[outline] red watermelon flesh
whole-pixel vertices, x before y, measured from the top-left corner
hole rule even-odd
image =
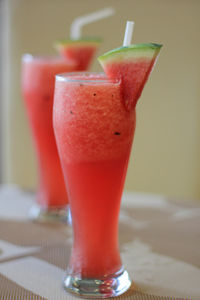
[[[82,71],[87,70],[96,52],[96,47],[92,46],[88,46],[84,47],[84,46],[79,48],[75,47],[67,47],[62,49],[61,51],[61,55],[67,58],[72,59],[77,62],[77,70]]]
[[[123,101],[127,110],[129,110],[135,107],[154,65],[159,52],[162,45],[156,44],[139,44],[135,45],[132,45],[128,47],[122,47],[111,51],[98,58],[106,74],[109,78],[121,80],[122,94]]]
[[[80,40],[71,40],[61,41],[56,43],[56,47],[62,56],[68,59],[70,59],[74,60],[77,64],[77,71],[84,71],[88,69],[96,52],[98,48],[100,43],[99,40],[89,40],[84,39]]]

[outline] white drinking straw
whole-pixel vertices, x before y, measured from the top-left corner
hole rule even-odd
[[[114,14],[115,12],[113,8],[112,7],[108,7],[99,11],[97,11],[87,15],[81,16],[77,18],[72,22],[70,30],[70,38],[75,40],[81,38],[81,31],[83,26],[85,25],[99,20],[110,16]]]
[[[123,46],[129,46],[131,43],[133,31],[134,26],[134,22],[132,21],[127,21],[126,26],[125,33],[124,37]]]

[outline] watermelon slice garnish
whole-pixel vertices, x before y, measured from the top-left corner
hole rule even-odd
[[[129,110],[135,107],[150,74],[155,63],[162,45],[151,43],[146,44],[138,44],[132,45],[125,47],[121,47],[110,51],[99,57],[98,59],[104,70],[108,78],[121,80],[122,94],[123,101],[127,110]]]
[[[61,40],[56,42],[55,45],[56,48],[63,57],[74,60],[77,64],[77,71],[83,71],[88,69],[93,57],[97,50],[100,44],[101,40],[97,38],[82,38],[84,39],[74,40]]]

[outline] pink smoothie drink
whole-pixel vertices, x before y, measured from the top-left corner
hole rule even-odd
[[[54,93],[55,75],[61,72],[70,72],[76,70],[76,62],[57,57],[44,56],[36,57],[29,55],[24,55],[22,65],[22,91],[30,125],[38,161],[39,181],[39,186],[37,196],[37,203],[42,210],[54,210],[64,208],[68,205],[68,199],[63,176],[60,161],[57,150],[52,122],[53,97]]]
[[[77,74],[58,76],[56,81],[54,107],[54,126],[57,143],[62,163],[66,184],[69,194],[69,201],[73,220],[74,242],[68,272],[72,277],[105,279],[105,274],[117,274],[121,276],[125,276],[120,258],[118,246],[118,219],[121,199],[135,128],[135,110],[127,112],[121,98],[120,81],[109,80],[105,75],[92,74]],[[102,292],[109,287],[102,286]],[[105,293],[109,293],[109,289]]]
[[[131,286],[131,281],[127,272],[122,265],[118,245],[118,220],[122,193],[131,149],[134,136],[136,120],[136,105],[139,98],[155,63],[162,45],[153,43],[148,43],[125,46],[111,50],[98,58],[106,74],[82,73],[61,74],[56,76],[53,117],[54,129],[69,197],[73,223],[74,239],[71,255],[66,275],[64,279],[64,287],[66,291],[87,297],[96,298],[107,298],[113,296],[118,296],[126,291]]]

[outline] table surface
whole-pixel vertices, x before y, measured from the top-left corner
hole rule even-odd
[[[142,299],[149,300],[160,299],[164,300],[179,299],[200,299],[200,203],[177,201],[158,195],[131,193],[125,193],[122,200],[119,225],[119,241],[121,254],[123,262],[134,282],[129,291],[116,299],[138,300]],[[34,201],[34,195],[23,191],[15,186],[0,186],[0,299],[32,299],[36,300],[47,299],[53,300],[78,299],[64,292],[61,286],[61,281],[69,258],[72,241],[72,230],[69,226],[31,223],[28,219],[28,212]]]

